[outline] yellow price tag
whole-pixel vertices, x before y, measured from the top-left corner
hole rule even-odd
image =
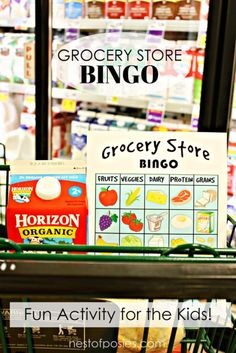
[[[29,95],[25,96],[25,100],[24,98],[26,104],[30,104],[35,103],[35,96]]]
[[[206,44],[206,32],[205,34],[201,34],[201,36],[199,38],[199,47],[204,48],[205,48]]]
[[[116,96],[112,97],[112,99],[111,99],[113,103],[117,104],[118,102],[118,97],[114,97]]]
[[[9,99],[9,93],[4,92],[0,92],[0,102],[7,102]]]
[[[62,100],[62,110],[66,112],[69,112],[74,113],[76,110],[76,100],[68,99],[67,100],[66,98]]]
[[[107,104],[112,104],[117,105],[119,102],[119,98],[116,96],[112,96],[114,97],[107,97]]]

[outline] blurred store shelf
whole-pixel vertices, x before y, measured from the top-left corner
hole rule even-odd
[[[35,22],[33,18],[15,19],[7,18],[7,17],[5,18],[1,18],[0,21],[0,27],[11,27],[16,28],[20,27],[33,28],[35,27]]]
[[[123,106],[137,108],[148,108],[150,100],[152,101],[155,100],[155,97],[150,98],[148,97],[109,97],[97,95],[89,93],[80,92],[76,90],[70,89],[52,88],[52,97],[58,99],[64,99],[62,98],[72,99],[80,101],[84,101],[101,103],[113,105]],[[0,82],[0,91],[12,93],[34,95],[35,93],[35,85],[20,84]],[[192,104],[188,104],[179,102],[167,102],[165,109],[166,111],[187,114],[192,114]]]
[[[35,87],[34,85],[24,84],[10,83],[4,82],[0,82],[0,91],[5,92],[21,94],[35,95]]]
[[[72,89],[67,89],[53,88],[52,93],[53,98],[63,99],[63,98],[79,100],[80,101],[84,101],[101,103],[115,105],[130,107],[137,108],[148,108],[150,100],[154,101],[154,97],[150,98],[146,97],[114,97],[114,100],[111,96],[110,98],[104,96],[96,95],[89,93],[80,92]],[[165,109],[167,111],[186,114],[192,114],[192,104],[181,103],[167,102]]]
[[[65,20],[54,19],[53,24],[53,28],[61,29],[62,28],[68,28],[89,29],[96,30],[103,29],[107,28],[110,24],[114,24],[117,23],[122,25],[123,30],[133,30],[138,31],[147,30],[151,26],[155,25],[155,22],[158,27],[158,20],[151,19],[143,20],[138,20],[128,19],[120,20],[98,19],[81,19],[71,20],[63,19]],[[165,22],[165,31],[188,32],[198,32],[199,26],[200,21],[175,20],[168,20],[166,21],[161,21],[161,23]]]
[[[107,28],[109,25],[117,23],[118,24],[122,24],[122,28],[125,30],[132,30],[139,31],[146,30],[152,25],[158,24],[159,21],[154,19],[139,20],[131,19],[118,20],[104,19],[88,19],[84,18],[78,19],[59,19],[55,18],[53,21],[53,28],[57,29],[61,29],[72,28],[97,30]],[[200,21],[196,20],[195,21],[181,20],[168,20],[164,21],[161,21],[161,23],[165,22],[165,31],[186,32],[198,32],[199,28]],[[11,27],[15,28],[20,27],[33,28],[35,27],[34,18],[17,19],[1,18],[0,21],[0,27]]]

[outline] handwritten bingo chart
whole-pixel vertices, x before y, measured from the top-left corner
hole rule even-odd
[[[96,229],[94,242],[100,244],[104,242],[125,246],[168,246],[172,247],[187,243],[198,243],[218,247],[218,242],[217,236],[218,230],[217,210],[218,206],[218,175],[188,175],[128,174],[96,174],[96,202],[95,217]]]
[[[222,152],[215,150],[215,143],[214,134],[198,133],[140,133],[122,136],[113,132],[110,140],[110,133],[102,133],[94,132],[91,137],[95,159],[88,161],[88,189],[90,216],[90,244],[117,246],[140,246],[173,247],[184,244],[191,243],[201,244],[213,247],[226,246],[226,154],[223,150],[225,143],[225,136],[221,134],[216,134],[222,143]],[[190,153],[182,153],[177,150],[178,146],[182,144],[187,150],[188,142],[198,147],[198,156]],[[145,142],[151,142],[155,135],[154,146],[144,153],[137,151],[137,147],[141,150],[145,148]],[[126,147],[133,142],[129,152]],[[172,152],[173,148],[172,144],[176,146],[176,150]],[[111,146],[121,146],[112,150]],[[202,154],[200,158],[200,145]],[[160,155],[162,159],[156,158]]]

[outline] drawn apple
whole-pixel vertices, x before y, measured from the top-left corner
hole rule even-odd
[[[112,206],[117,202],[118,196],[116,190],[113,189],[109,190],[110,186],[106,188],[102,188],[100,193],[99,194],[99,200],[102,205],[106,207],[111,206]]]

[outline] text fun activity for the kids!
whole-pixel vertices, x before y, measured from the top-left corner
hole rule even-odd
[[[121,135],[114,133],[111,137],[101,133],[90,133],[89,144],[90,154],[93,149],[93,157],[88,159],[88,186],[90,214],[90,243],[99,245],[122,246],[143,246],[172,247],[188,243],[196,243],[214,247],[225,246],[222,239],[225,233],[226,223],[226,201],[224,195],[224,191],[226,187],[226,176],[221,165],[226,162],[226,149],[225,134],[211,134],[179,133],[145,133],[125,134]],[[221,141],[223,146],[221,151],[217,148]]]

